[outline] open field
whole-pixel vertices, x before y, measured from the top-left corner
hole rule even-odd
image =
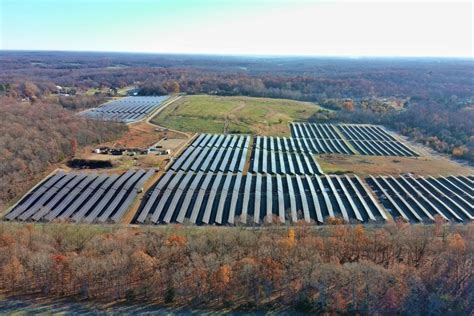
[[[360,176],[366,176],[372,174],[396,175],[406,173],[413,173],[419,175],[470,175],[474,173],[473,169],[449,159],[440,156],[418,157],[399,157],[377,156],[343,155],[329,154],[324,155],[317,155],[316,158],[320,166],[325,173],[354,173]]]
[[[280,136],[288,136],[290,132],[288,122],[304,120],[321,110],[317,105],[311,103],[280,99],[257,98],[247,97],[224,97],[197,95],[195,96],[186,96],[173,103],[151,120],[152,122],[162,126],[183,131],[214,133],[249,133]]]

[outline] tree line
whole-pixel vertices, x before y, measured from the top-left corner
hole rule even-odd
[[[0,290],[8,295],[24,294],[46,297],[64,297],[104,302],[122,301],[212,309],[280,310],[289,308],[293,310],[320,314],[439,315],[447,314],[466,315],[473,310],[473,238],[470,226],[444,224],[439,220],[435,226],[420,226],[399,222],[380,227],[371,227],[343,225],[321,227],[298,225],[294,227],[270,226],[260,229],[173,226],[158,228],[130,228],[86,226],[62,224],[36,225],[4,223],[0,225]]]

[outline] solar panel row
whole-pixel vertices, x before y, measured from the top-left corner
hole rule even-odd
[[[154,170],[145,171],[141,170],[130,170],[120,175],[99,175],[92,173],[65,173],[61,171],[45,180],[35,190],[23,197],[17,205],[4,217],[9,220],[36,221],[47,221],[62,220],[79,222],[108,221],[118,222],[132,203],[146,180],[153,174]]]
[[[388,212],[395,218],[399,217],[411,222],[431,222],[435,220],[435,216],[439,216],[446,220],[458,222],[469,222],[473,220],[474,210],[473,206],[474,200],[473,194],[474,184],[468,179],[462,176],[458,177],[454,176],[446,177],[416,177],[410,175],[397,177],[389,176],[375,177],[371,176],[367,180],[383,205],[387,208]]]
[[[329,124],[298,123],[297,123],[290,123],[290,127],[292,135],[296,142],[301,142],[308,148],[311,153],[330,153],[351,154],[355,153],[346,143],[338,131],[335,125]]]
[[[254,145],[251,160],[250,171],[257,173],[288,174],[321,174],[323,173],[319,165],[316,161],[310,154],[297,152],[277,152],[255,147]]]
[[[201,134],[176,160],[172,165],[170,169],[172,170],[212,172],[242,172],[244,167],[247,156],[248,148],[250,141],[250,136],[232,135],[223,135]]]
[[[316,152],[329,153],[355,154],[355,152],[346,144],[349,143],[359,153],[363,155],[394,156],[419,156],[416,152],[395,138],[379,126],[363,124],[327,124],[305,123],[291,123],[290,125],[292,136],[297,139],[300,139],[314,145]]]
[[[418,154],[407,146],[394,138],[394,137],[378,126],[368,125],[346,124],[339,124],[338,127],[355,149],[360,153],[364,155],[393,156],[418,156]]]
[[[137,214],[135,222],[160,224],[190,222],[196,224],[234,224],[238,222],[246,224],[254,223],[258,224],[266,221],[293,222],[300,221],[324,223],[328,217],[340,217],[350,222],[384,221],[387,217],[360,179],[354,176],[317,176],[303,175],[287,176],[257,173],[244,175],[240,173],[196,173],[180,171],[176,173],[169,171],[158,181],[149,198]]]
[[[160,106],[167,96],[160,96],[156,97],[152,96],[148,97],[138,97],[127,97],[109,102],[97,108],[90,109],[80,114],[92,118],[101,120],[114,121],[128,123],[140,120],[146,117],[150,113]]]

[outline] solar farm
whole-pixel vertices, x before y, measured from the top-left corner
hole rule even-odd
[[[143,97],[131,96],[111,101],[97,108],[90,109],[81,113],[81,115],[91,118],[100,120],[122,122],[123,123],[130,123],[142,120],[155,110],[162,105],[162,103],[169,97],[165,96],[156,96],[158,97],[150,96]]]
[[[125,213],[129,219],[127,223],[155,225],[174,223],[188,223],[198,225],[260,225],[268,223],[292,224],[298,222],[325,224],[336,218],[347,223],[383,223],[392,219],[402,219],[411,223],[433,223],[437,216],[454,223],[468,223],[473,220],[474,176],[453,176],[375,175],[366,177],[353,174],[326,174],[317,161],[320,154],[391,156],[417,159],[418,153],[382,127],[372,125],[340,124],[290,123],[291,137],[257,136],[238,134],[196,134],[156,177],[152,177],[158,170],[131,169],[121,173],[98,174],[87,172],[58,172],[44,180],[26,195],[3,217],[7,220],[26,221],[66,221],[88,223],[121,223]],[[138,108],[152,110],[145,104],[160,104],[146,100],[162,100],[162,98],[134,98]],[[112,102],[101,108],[119,111],[128,102],[126,97],[122,102]],[[126,116],[123,111],[119,119],[138,119],[143,116]]]

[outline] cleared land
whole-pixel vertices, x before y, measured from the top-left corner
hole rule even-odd
[[[298,121],[307,119],[319,111],[326,111],[311,103],[280,99],[241,97],[225,97],[198,95],[184,97],[170,105],[151,120],[151,122],[168,128],[191,132],[216,133],[251,133],[265,135],[288,136],[290,132],[288,125],[290,121]]]
[[[317,160],[324,173],[354,173],[360,176],[366,176],[372,174],[396,175],[406,173],[412,173],[420,175],[468,175],[473,174],[473,169],[451,160],[441,157],[429,156],[431,157],[398,157],[376,156],[344,155],[329,154],[325,155],[318,155]]]

